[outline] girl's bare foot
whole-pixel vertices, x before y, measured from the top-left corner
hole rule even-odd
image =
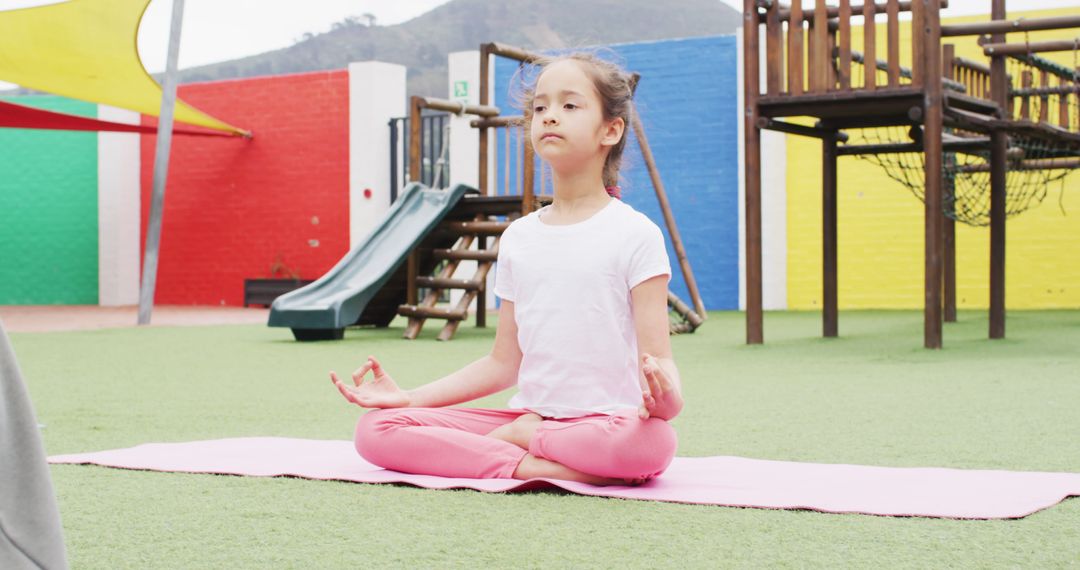
[[[600,486],[620,485],[627,486],[635,486],[644,483],[645,479],[618,478],[604,477],[577,471],[559,463],[536,457],[530,454],[526,454],[513,474],[513,478],[524,480],[540,477],[574,481]]]
[[[528,450],[532,437],[542,420],[541,416],[531,413],[527,413],[520,416],[513,421],[503,425],[488,433],[487,436],[509,442],[523,449]]]

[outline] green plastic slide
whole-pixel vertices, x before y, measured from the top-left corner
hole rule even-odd
[[[296,340],[335,340],[343,338],[344,328],[361,322],[365,308],[384,287],[396,287],[404,298],[404,289],[399,280],[391,280],[411,252],[443,219],[466,193],[478,193],[474,188],[459,184],[450,189],[430,189],[418,183],[410,183],[375,228],[331,269],[319,279],[304,287],[278,297],[272,304],[268,325],[274,327],[291,327]],[[373,321],[385,325],[394,314],[383,309],[381,318]]]

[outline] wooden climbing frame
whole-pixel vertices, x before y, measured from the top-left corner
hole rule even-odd
[[[939,17],[946,0],[925,0],[852,3],[844,0],[829,6],[825,0],[815,0],[813,8],[804,9],[799,0],[788,5],[776,0],[743,0],[746,241],[746,341],[751,344],[763,343],[761,215],[761,129],[768,129],[821,139],[823,148],[823,335],[838,336],[837,237],[837,157],[847,155],[921,151],[924,164],[924,347],[941,348],[943,319],[955,319],[955,231],[942,212],[943,196],[952,194],[942,177],[944,152],[990,151],[990,338],[1005,337],[1005,175],[1010,161],[1009,135],[1037,137],[1076,151],[1076,156],[1056,157],[1049,162],[1019,160],[1016,169],[1073,168],[1080,166],[1080,125],[1073,125],[1066,106],[1078,93],[1075,70],[1070,74],[1039,64],[1033,54],[1043,51],[1078,50],[1080,40],[1006,44],[1006,33],[1080,28],[1080,16],[1005,20],[1005,0],[991,0],[991,21],[942,26]],[[914,138],[910,143],[840,146],[847,138],[842,129],[870,128],[909,125]],[[987,35],[982,48],[990,64],[956,58],[951,45],[942,45],[942,38]],[[1034,72],[1025,72],[1016,90],[1006,72],[1006,57],[1023,58],[1039,71],[1039,86],[1034,85]],[[911,13],[910,69],[900,65],[899,14]],[[852,50],[852,22],[861,19],[863,53]],[[785,122],[782,117],[809,116],[819,119],[813,127]],[[1059,116],[1050,117],[1048,98],[1058,97]],[[764,86],[761,82],[760,35],[764,35]],[[1031,113],[1031,98],[1040,98],[1039,114]],[[878,38],[885,36],[884,54],[877,53]],[[853,73],[854,63],[862,63],[863,74]],[[1048,78],[1056,75],[1057,86],[1050,86]],[[961,136],[944,133],[946,126]]]

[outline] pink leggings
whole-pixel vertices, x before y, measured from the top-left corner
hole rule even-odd
[[[518,409],[429,408],[396,408],[370,411],[361,417],[356,428],[355,449],[368,462],[388,469],[410,473],[465,478],[511,478],[521,460],[527,454],[557,462],[578,471],[605,477],[630,478],[650,478],[659,475],[667,468],[675,453],[677,443],[675,431],[665,420],[654,418],[641,420],[633,409],[613,415],[598,415],[561,419],[546,419],[538,426],[527,451],[511,443],[485,436],[489,432],[529,412]]]

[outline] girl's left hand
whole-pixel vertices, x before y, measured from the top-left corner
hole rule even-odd
[[[681,410],[684,403],[679,389],[670,378],[660,365],[656,358],[648,354],[643,354],[642,361],[642,387],[644,404],[639,410],[639,417],[643,419],[654,417],[669,420],[677,415]]]

